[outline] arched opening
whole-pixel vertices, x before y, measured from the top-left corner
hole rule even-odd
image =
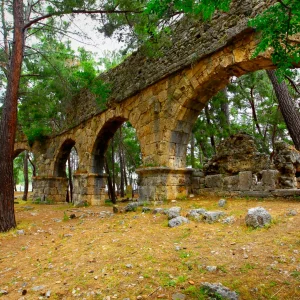
[[[99,175],[107,175],[107,181],[106,190],[109,198],[114,203],[119,196],[121,199],[136,197],[137,195],[137,175],[134,170],[141,164],[141,151],[134,127],[124,118],[118,117],[110,120],[103,126],[98,135],[95,142],[92,154],[93,155],[92,172]]]
[[[66,164],[69,157],[72,149],[75,145],[75,141],[71,139],[67,139],[62,145],[59,151],[58,155],[56,159],[54,170],[54,176],[57,177],[67,177],[66,168]]]
[[[25,149],[17,149],[14,153],[13,171],[14,175],[14,182],[15,198],[20,199],[27,201],[31,196],[34,187],[32,177],[36,176],[35,160],[33,153]]]
[[[79,159],[75,145],[75,141],[71,139],[65,140],[60,149],[55,162],[54,172],[54,176],[62,179],[62,184],[60,188],[64,190],[65,196],[65,202],[73,202],[73,178],[74,172],[78,169],[78,165]]]
[[[269,155],[274,152],[274,143],[278,140],[284,139],[288,140],[289,138],[287,129],[279,108],[271,82],[269,80],[265,71],[257,71],[238,77],[232,77],[228,85],[214,96],[206,103],[205,107],[199,114],[194,124],[188,145],[187,158],[187,166],[194,167],[201,167],[216,154],[216,147],[221,141],[230,136],[241,132],[249,135],[254,138],[257,149],[262,153]]]

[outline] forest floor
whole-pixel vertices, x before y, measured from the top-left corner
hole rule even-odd
[[[239,293],[240,299],[300,299],[300,199],[252,199],[228,198],[225,208],[218,208],[219,197],[204,196],[172,203],[165,203],[158,206],[165,208],[180,206],[184,216],[189,209],[202,207],[208,210],[223,210],[227,216],[235,216],[234,224],[223,224],[219,222],[211,224],[198,221],[169,229],[166,215],[161,214],[143,213],[140,206],[136,212],[112,214],[112,207],[108,205],[94,207],[74,208],[67,204],[51,205],[34,204],[21,201],[15,205],[18,228],[9,232],[0,234],[0,291],[8,293],[0,295],[0,299],[98,299],[185,299],[202,299],[206,299],[200,284],[204,282],[219,283]],[[246,227],[244,219],[248,209],[260,205],[269,211],[273,219],[269,226],[259,229],[253,229]],[[292,208],[299,213],[292,217],[286,213]],[[76,216],[72,219],[68,218],[72,214]]]

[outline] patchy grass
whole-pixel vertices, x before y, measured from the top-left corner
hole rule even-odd
[[[170,203],[165,203],[160,207],[182,206],[182,216],[191,208],[203,208],[213,210],[223,210],[227,216],[233,215],[237,221],[230,225],[219,223],[209,224],[197,221],[175,228],[168,228],[167,223],[167,216],[158,214],[142,213],[140,209],[133,213],[98,216],[101,211],[112,212],[112,207],[107,203],[101,207],[86,207],[70,210],[70,205],[41,205],[22,201],[15,205],[18,230],[23,229],[26,235],[19,235],[16,230],[0,234],[0,290],[8,290],[8,295],[0,296],[0,299],[18,299],[22,297],[22,291],[26,289],[25,299],[37,299],[50,290],[52,299],[102,299],[108,296],[112,299],[135,299],[140,296],[144,299],[171,299],[174,293],[184,293],[188,299],[207,299],[206,291],[201,288],[201,282],[219,282],[240,294],[240,299],[300,299],[300,293],[300,201],[266,199],[262,202],[254,199],[227,199],[226,208],[218,208],[218,197],[201,197]],[[269,227],[251,230],[245,226],[244,219],[248,209],[256,206],[263,206],[271,213],[273,220]],[[293,217],[286,216],[287,209],[296,209],[299,214]],[[210,272],[206,266],[217,266],[216,271]],[[32,287],[42,286],[41,290],[33,292]],[[76,218],[69,219],[70,213],[75,213]],[[34,210],[24,209],[30,205]],[[119,206],[127,205],[119,202]]]

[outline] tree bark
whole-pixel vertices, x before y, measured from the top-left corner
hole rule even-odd
[[[28,195],[28,187],[29,183],[28,176],[28,153],[25,149],[24,162],[24,191],[23,195],[22,200],[27,201]]]
[[[70,202],[73,203],[73,189],[72,174],[72,168],[70,159],[70,155],[68,158],[68,170],[69,170],[68,174],[68,178],[70,190],[69,199]]]
[[[225,87],[222,91],[221,91],[224,97],[224,101],[222,101],[221,106],[221,112],[223,116],[223,118],[221,118],[223,125],[222,123],[223,129],[223,133],[224,131],[228,134],[230,134],[230,117],[229,106],[228,102],[227,91]]]
[[[212,124],[211,125],[211,121],[209,111],[208,106],[207,104],[205,107],[205,113],[207,124],[210,128]],[[213,149],[213,152],[216,153],[216,146],[215,139],[213,134],[211,134],[210,137],[211,145]]]
[[[195,168],[195,140],[194,133],[192,133],[191,136],[191,164],[192,168]]]
[[[122,141],[122,127],[120,127],[119,132],[119,144],[118,151],[119,155],[120,169],[120,196],[123,198],[125,196],[124,181],[124,168],[123,164],[122,149],[122,145],[121,147]]]
[[[14,33],[12,52],[9,67],[6,95],[4,101],[1,121],[0,126],[0,134],[1,138],[0,143],[0,222],[0,232],[5,232],[16,226],[14,211],[14,189],[13,166],[14,145],[17,125],[17,114],[18,92],[23,58],[24,44],[24,34],[23,29],[24,25],[23,10],[23,0],[13,0]]]
[[[107,174],[108,175],[107,179],[108,185],[108,189],[111,201],[112,201],[112,203],[116,204],[116,199],[115,192],[112,182],[109,170],[107,159],[105,157],[105,164],[104,162],[105,167],[105,171]]]
[[[283,80],[280,84],[277,78],[274,70],[267,70],[268,76],[273,86],[279,105],[280,110],[287,126],[290,135],[295,145],[296,149],[300,151],[300,114],[291,97],[288,90],[287,86]]]

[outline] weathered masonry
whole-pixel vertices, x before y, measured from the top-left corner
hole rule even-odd
[[[170,40],[170,45],[163,49],[163,55],[157,58],[146,58],[141,51],[136,52],[119,66],[104,74],[101,78],[110,85],[111,91],[108,110],[101,111],[92,95],[85,91],[73,100],[72,108],[67,113],[72,123],[71,128],[40,143],[35,143],[30,150],[35,154],[37,165],[37,175],[34,179],[35,198],[51,198],[56,201],[64,201],[67,182],[65,171],[65,164],[72,147],[76,148],[79,158],[79,167],[74,176],[74,202],[86,201],[96,205],[101,200],[103,189],[103,159],[110,139],[123,122],[128,121],[135,127],[141,147],[143,164],[137,171],[140,177],[140,197],[144,199],[170,199],[186,195],[191,185],[191,170],[186,168],[186,149],[194,122],[202,109],[212,96],[226,86],[231,76],[238,76],[261,69],[273,68],[268,52],[253,59],[252,54],[258,42],[253,30],[247,27],[247,20],[265,9],[271,3],[251,0],[238,0],[233,3],[230,13],[217,13],[208,24],[189,20],[183,20]],[[17,153],[29,146],[17,143],[15,149]]]

